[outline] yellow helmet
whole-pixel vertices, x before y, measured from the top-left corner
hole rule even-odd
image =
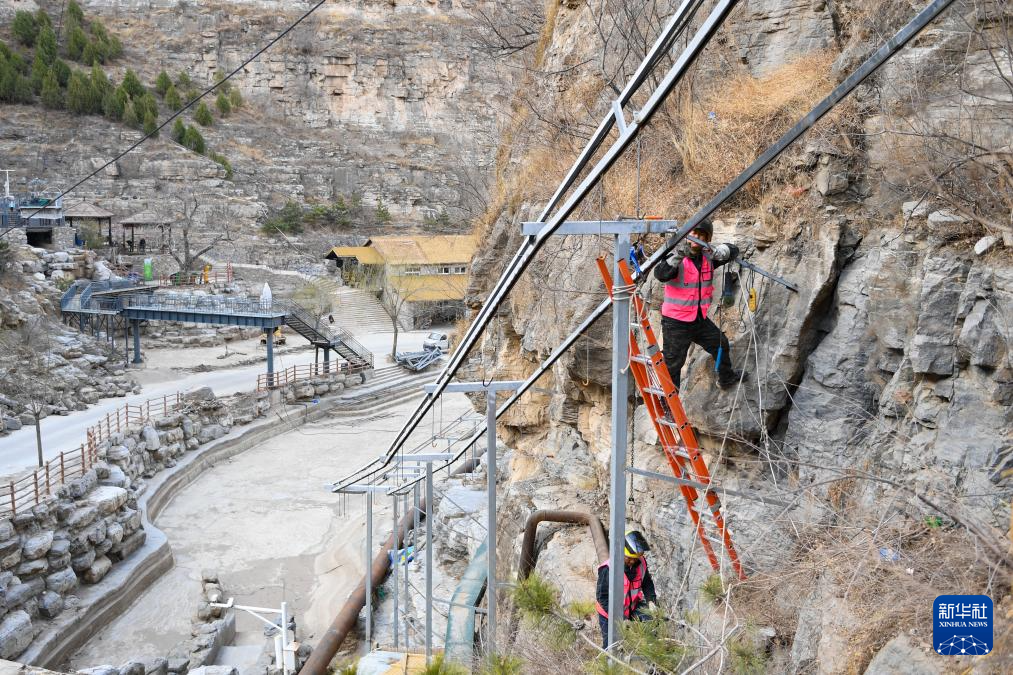
[[[645,538],[639,531],[631,530],[626,533],[624,547],[624,556],[632,558],[642,558],[645,552],[651,550]]]

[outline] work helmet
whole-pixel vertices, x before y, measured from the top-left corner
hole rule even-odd
[[[650,548],[644,536],[639,531],[633,530],[626,533],[625,537],[624,554],[626,557],[637,558],[641,558]]]
[[[705,219],[696,225],[694,229],[696,231],[704,233],[710,238],[714,237],[713,236],[713,223],[709,219]]]

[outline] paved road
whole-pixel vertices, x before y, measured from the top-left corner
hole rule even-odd
[[[139,394],[119,398],[103,399],[86,410],[63,416],[50,416],[41,422],[44,459],[49,460],[61,452],[78,448],[84,441],[87,428],[126,403],[136,404],[155,398],[209,385],[218,396],[225,396],[244,391],[250,391],[255,387],[257,376],[265,370],[262,364],[202,373],[180,373],[178,378],[171,381],[146,385]],[[22,430],[0,438],[0,476],[19,476],[37,467],[37,451],[34,428],[26,425]],[[377,367],[383,367],[391,347],[392,337],[391,333],[377,333],[356,337],[364,346],[374,352]],[[275,357],[275,369],[280,370],[295,365],[314,362],[314,352],[309,350]],[[413,331],[399,333],[398,350],[419,349],[428,331]]]

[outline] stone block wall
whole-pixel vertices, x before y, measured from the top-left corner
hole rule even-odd
[[[248,405],[239,409],[240,421],[207,387],[188,395],[180,411],[120,434],[114,433],[100,445],[99,462],[81,477],[60,487],[52,500],[15,516],[0,519],[0,659],[16,658],[44,628],[46,622],[79,603],[74,592],[82,585],[98,584],[115,565],[142,547],[146,536],[137,502],[149,479],[163,469],[174,466],[182,455],[227,434],[236,423],[246,423],[263,413],[269,405],[265,397],[249,396]]]

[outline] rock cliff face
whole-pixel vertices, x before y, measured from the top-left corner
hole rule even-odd
[[[512,58],[493,59],[479,43],[480,13],[494,17],[511,10],[511,3],[436,1],[389,2],[368,0],[328,2],[291,33],[233,78],[245,101],[243,109],[205,132],[210,148],[228,157],[236,171],[231,182],[217,164],[164,139],[145,144],[81,188],[80,196],[98,201],[122,216],[150,207],[161,207],[178,190],[207,195],[206,201],[230,202],[238,230],[249,236],[258,217],[289,199],[323,203],[358,192],[368,210],[382,199],[396,223],[421,223],[423,217],[445,209],[458,221],[478,208],[491,168],[496,139],[516,70]],[[216,71],[231,71],[313,5],[303,1],[229,0],[201,3],[173,0],[90,0],[81,3],[87,17],[100,17],[125,43],[125,55],[106,69],[118,81],[128,66],[150,87],[162,68],[173,75],[186,70],[199,87],[210,85]],[[30,106],[4,106],[0,118],[0,152],[20,178],[44,177],[52,187],[65,187],[111,158],[138,138],[138,133],[97,117],[77,117]],[[0,35],[9,40],[9,24],[15,10],[41,6],[57,17],[62,3],[1,0]],[[247,236],[245,244],[255,249],[257,241]],[[235,259],[247,261],[241,250]]]
[[[952,45],[976,25],[972,10],[960,5],[856,93],[847,129],[809,135],[790,156],[789,178],[766,177],[756,198],[745,197],[719,212],[715,240],[736,242],[751,261],[798,284],[798,295],[744,272],[735,282],[736,305],[711,315],[731,338],[735,363],[751,373],[744,386],[725,392],[716,387],[713,358],[695,348],[683,374],[683,402],[699,434],[714,478],[725,487],[783,502],[777,506],[728,494],[721,497],[739,550],[746,560],[751,579],[727,595],[739,617],[770,629],[760,647],[774,671],[862,672],[879,649],[901,631],[914,636],[883,650],[883,663],[931,646],[924,621],[903,613],[899,589],[924,612],[934,596],[959,583],[979,589],[990,563],[929,554],[926,542],[967,546],[963,526],[978,527],[999,548],[1009,525],[1013,375],[1010,358],[1013,263],[994,235],[966,210],[954,214],[941,186],[928,194],[913,189],[929,162],[903,161],[891,132],[903,117],[946,128],[961,96],[994,97],[989,113],[1013,110],[1005,74],[987,68],[982,44],[958,55]],[[608,514],[610,315],[606,316],[508,415],[500,431],[515,450],[502,499],[505,520],[520,522],[536,508],[577,508]],[[698,65],[694,85],[701,89],[727,67],[758,78],[811,51],[834,53],[833,72],[844,76],[910,15],[907,4],[882,3],[872,11],[855,3],[752,3],[736,11],[710,54]],[[498,378],[525,377],[604,297],[593,258],[610,245],[567,238],[551,242],[501,311],[472,364],[478,373],[496,363]],[[703,631],[728,629],[713,604],[700,600],[699,590],[711,573],[681,498],[669,484],[633,479],[628,526],[644,530],[653,546],[652,571],[669,608],[700,612]],[[476,307],[519,243],[520,221],[533,219],[554,182],[541,175],[518,180],[524,195],[494,210],[471,290]],[[679,166],[680,136],[648,141],[645,162],[645,200],[654,215],[688,216],[714,192],[686,194],[686,202],[657,198],[669,181],[693,184],[696,177]],[[586,7],[561,6],[542,67],[546,72],[583,61],[602,46],[579,39],[593,22]],[[669,474],[643,406],[631,399],[632,465]],[[622,212],[621,176],[605,184],[604,213]],[[521,176],[534,154],[513,144],[500,149]],[[545,106],[575,93],[563,82],[557,91],[539,93]],[[565,129],[546,133],[538,120],[526,131],[566,142]],[[596,560],[587,558],[583,597],[590,597]],[[597,193],[575,216],[599,218]],[[571,594],[576,582],[548,565],[542,573],[559,578]],[[659,307],[661,284],[651,279],[645,291]],[[759,292],[756,312],[745,308],[749,288]],[[958,79],[971,72],[977,88],[970,94]],[[807,108],[784,113],[784,130]],[[932,92],[922,99],[911,94],[919,83]],[[500,555],[516,561],[516,548]]]

